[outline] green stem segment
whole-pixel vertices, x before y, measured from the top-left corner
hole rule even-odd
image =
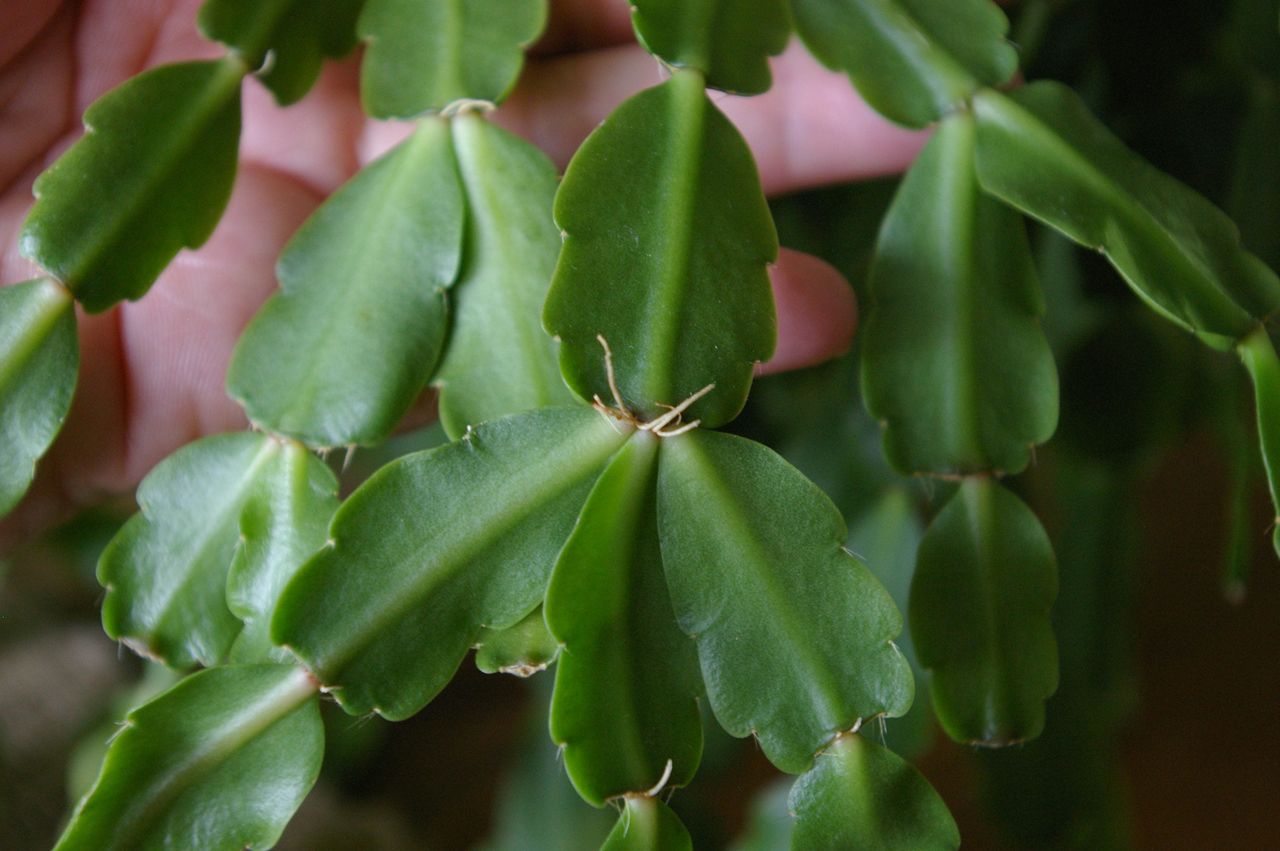
[[[1237,350],[1254,386],[1259,441],[1272,499],[1280,518],[1280,362],[1266,328],[1260,325],[1237,344]],[[1273,544],[1280,554],[1280,526],[1273,531]]]

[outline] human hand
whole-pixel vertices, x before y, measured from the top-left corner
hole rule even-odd
[[[47,528],[70,512],[132,488],[162,457],[203,435],[245,427],[244,413],[224,392],[224,378],[232,350],[244,325],[275,288],[274,262],[288,237],[329,193],[405,134],[403,124],[367,121],[359,108],[357,60],[329,64],[307,99],[285,111],[256,82],[245,85],[240,169],[230,203],[216,232],[200,250],[181,252],[143,300],[80,319],[81,369],[75,400],[61,435],[43,461],[28,498],[0,526],[0,551]],[[35,177],[81,134],[81,113],[94,99],[149,66],[222,55],[224,48],[201,38],[194,25],[201,0],[30,0],[6,12],[10,24],[0,38],[0,282],[13,283],[42,273],[18,254],[17,241]],[[845,76],[827,72],[795,44],[774,62],[774,87],[757,98],[718,97],[718,104],[743,132],[755,153],[766,191],[770,194],[898,171],[914,157],[922,139],[885,123],[855,96]],[[562,169],[583,138],[625,97],[662,79],[655,60],[633,43],[627,4],[618,0],[553,0],[549,29],[528,60],[521,83],[493,119],[543,148]],[[772,273],[779,323],[778,351],[762,372],[814,364],[847,349],[856,320],[852,292],[836,271],[812,256],[783,250]]]

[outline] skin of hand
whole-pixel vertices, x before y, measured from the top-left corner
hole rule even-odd
[[[181,252],[143,299],[94,316],[79,313],[81,372],[71,412],[24,502],[0,524],[0,553],[81,509],[133,488],[154,465],[181,446],[202,436],[247,426],[242,410],[224,394],[225,371],[240,331],[275,288],[274,261],[289,236],[327,195],[406,133],[404,124],[366,120],[358,102],[358,57],[327,65],[315,87],[301,103],[282,110],[255,80],[244,84],[240,167],[231,200],[215,233],[199,250]],[[225,48],[202,39],[194,27],[200,0],[26,0],[7,6],[0,36],[0,284],[19,282],[43,272],[18,254],[18,232],[32,204],[31,184],[83,131],[80,118],[89,103],[143,69],[168,62],[221,56]],[[913,159],[924,138],[884,122],[854,94],[846,77],[823,69],[795,42],[773,62],[774,87],[752,99],[712,93],[718,105],[742,131],[756,156],[765,190],[773,194],[900,171]],[[562,170],[579,143],[622,99],[663,79],[658,63],[634,43],[626,0],[552,0],[548,30],[528,58],[520,84],[492,118],[540,146]],[[777,353],[761,373],[815,364],[848,349],[857,317],[852,292],[839,273],[817,258],[784,249],[771,273],[780,322]]]

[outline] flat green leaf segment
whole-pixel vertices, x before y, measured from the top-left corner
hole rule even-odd
[[[766,266],[777,257],[777,239],[751,154],[740,134],[706,96],[699,73],[678,70],[671,79],[628,100],[591,134],[571,161],[555,202],[555,219],[567,234],[542,318],[548,331],[561,340],[561,369],[569,386],[587,401],[596,395],[613,404],[599,334],[611,345],[619,388],[628,409],[649,420],[713,382],[716,388],[684,416],[711,428],[733,419],[745,403],[755,363],[771,356],[777,332]]]
[[[20,237],[21,252],[68,286],[88,312],[101,312],[122,299],[139,299],[180,249],[198,247],[211,235],[229,198],[236,170],[240,124],[240,83],[247,69],[238,59],[164,65],[145,72],[107,93],[84,112],[86,135],[58,159],[33,185],[37,201],[25,222]]]
[[[659,438],[638,431],[612,460],[595,485],[556,564],[544,604],[548,627],[564,647],[557,664],[550,723],[551,737],[563,747],[564,765],[582,798],[599,807],[609,799],[662,787],[687,785],[697,769],[702,749],[702,730],[697,698],[700,688],[694,645],[676,624],[663,574],[656,515],[656,466]]]
[[[601,847],[601,851],[692,851],[693,847],[690,835],[675,813],[664,803],[656,798],[644,797],[633,797],[627,799],[617,822]]]
[[[842,735],[817,757],[813,768],[797,780],[790,794],[790,807],[796,819],[791,847],[795,851],[824,851],[828,849],[865,849],[877,851],[940,851],[960,848],[960,833],[946,806],[927,780],[911,765],[886,748],[861,735]]]
[[[257,494],[283,485],[269,480],[291,474],[297,458],[278,440],[257,433],[234,433],[208,437],[185,447],[160,463],[142,482],[136,495],[141,509],[108,544],[98,564],[98,580],[107,590],[102,615],[105,631],[140,654],[177,668],[219,663],[241,630],[241,622],[227,606],[228,575],[240,541],[242,509]],[[238,608],[248,612],[252,606],[245,598],[251,578],[242,574],[237,583]]]
[[[0,288],[0,517],[10,511],[22,497],[33,479],[37,460],[44,454],[60,429],[70,407],[77,379],[79,354],[73,298],[67,290],[48,278],[43,278]]]
[[[837,509],[817,487],[768,448],[739,437],[700,430],[662,442],[659,474],[658,507],[662,555],[675,614],[683,632],[695,638],[708,698],[720,724],[735,737],[755,733],[767,757],[784,772],[799,773],[809,769],[815,753],[839,733],[872,716],[905,714],[912,701],[913,687],[909,666],[891,639],[902,629],[902,619],[891,599],[867,569],[842,547],[847,532]]]
[[[873,304],[863,333],[862,388],[868,410],[885,425],[884,446],[891,464],[904,473],[961,474],[982,471],[1018,472],[1027,466],[1032,445],[1046,441],[1056,428],[1059,386],[1053,357],[1039,323],[1044,307],[1020,215],[980,192],[973,169],[974,125],[969,117],[958,114],[943,121],[901,185],[881,229],[869,278]]]
[[[478,669],[486,673],[505,673],[523,677],[527,677],[546,669],[555,659],[559,651],[559,644],[546,628],[542,607],[537,607],[515,625],[501,629],[482,629],[476,645],[475,661]]]
[[[501,101],[513,86],[522,68],[524,48],[537,39],[546,23],[547,0],[368,0],[358,23],[358,35],[367,44],[361,71],[362,98],[366,112],[375,118],[408,118],[430,111],[438,111],[459,100]]]
[[[1254,385],[1258,435],[1270,492],[1277,516],[1280,517],[1280,362],[1265,328],[1260,327],[1241,342],[1238,351]],[[1273,524],[1272,536],[1273,546],[1280,555],[1280,524]]]
[[[760,94],[772,85],[768,59],[785,48],[790,32],[790,24],[784,0],[635,0],[632,5],[633,25],[645,48],[671,66],[691,68],[703,72],[709,87],[742,94]]]
[[[541,329],[540,312],[562,242],[550,212],[558,183],[554,166],[537,148],[468,111],[450,121],[460,175],[466,195],[467,217],[461,275],[454,289],[453,322],[446,351],[434,382],[440,389],[439,414],[447,433],[456,440],[468,426],[520,411],[573,402],[559,372],[555,342]]]
[[[846,73],[867,103],[892,121],[911,127],[923,127],[955,109],[983,85],[998,86],[1010,80],[1018,65],[1017,53],[1005,37],[1009,24],[1002,10],[988,0],[790,0],[796,29],[810,51],[828,68]]]
[[[456,279],[461,257],[465,208],[447,123],[435,119],[422,121],[409,139],[360,172],[309,218],[285,247],[276,269],[283,289],[262,308],[240,338],[228,374],[228,393],[243,405],[252,422],[272,432],[290,435],[314,447],[377,444],[391,432],[426,384],[439,358],[447,328],[446,290]]]
[[[920,664],[932,671],[931,690],[935,712],[947,733],[959,742],[1000,747],[1036,737],[1044,725],[1044,703],[1058,685],[1058,653],[1051,622],[1051,608],[1057,593],[1056,563],[1052,547],[1038,519],[1018,498],[993,480],[970,478],[962,486],[930,524],[921,543],[910,597],[911,631]]]
[[[978,122],[977,167],[982,187],[1086,246],[1103,252],[1137,294],[1155,310],[1190,331],[1236,341],[1280,306],[1280,279],[1256,257],[1242,249],[1237,228],[1219,209],[1184,185],[1150,166],[1101,126],[1071,89],[1053,82],[1037,82],[1008,95],[986,90],[973,100]]]
[[[240,542],[228,573],[226,593],[228,609],[245,623],[229,654],[233,662],[292,661],[286,652],[272,645],[269,638],[270,616],[286,583],[326,541],[329,522],[338,506],[338,480],[326,464],[300,444],[291,441],[282,445],[268,475],[261,475],[253,480],[239,516]]]
[[[407,717],[422,707],[446,684],[483,627],[504,628],[522,620],[543,598],[550,570],[597,475],[627,436],[587,407],[546,409],[501,419],[478,427],[461,441],[401,459],[383,468],[347,499],[331,523],[330,544],[301,570],[285,591],[272,621],[273,642],[289,648],[328,686],[351,715],[375,711],[393,721]]]
[[[255,665],[212,669],[196,673],[128,715],[122,731],[113,740],[97,782],[76,809],[56,848],[60,851],[122,851],[141,848],[195,848],[231,851],[272,846],[318,777],[325,739],[314,686],[305,673],[284,665]]]
[[[355,24],[365,0],[206,0],[199,13],[198,25],[204,35],[233,49],[256,74],[281,105],[295,103],[310,89],[318,76],[324,58],[339,58],[351,52],[356,45]]]

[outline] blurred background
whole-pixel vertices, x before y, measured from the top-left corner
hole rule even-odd
[[[932,722],[924,673],[912,713],[871,732],[917,763],[953,809],[968,849],[1280,849],[1280,577],[1245,376],[1232,357],[1210,351],[1143,308],[1104,261],[1030,225],[1048,305],[1046,325],[1063,381],[1059,432],[1013,484],[1042,517],[1058,552],[1061,588],[1055,611],[1062,670],[1043,736],[1029,745],[985,753],[947,741]],[[1240,225],[1246,247],[1280,269],[1280,2],[1276,0],[1022,0],[1007,6],[1028,79],[1055,78],[1071,84],[1131,147],[1224,207]],[[325,705],[329,741],[322,779],[280,845],[295,849],[595,849],[613,822],[612,811],[596,811],[575,797],[545,730],[550,675],[525,680],[480,674],[468,661],[446,693],[407,723],[355,718]],[[0,848],[27,850],[51,846],[69,806],[92,782],[107,740],[127,709],[174,681],[108,641],[98,623],[101,590],[92,576],[97,555],[134,506],[126,499],[91,512],[0,560]],[[896,476],[884,463],[877,429],[857,397],[857,351],[835,363],[759,382],[746,412],[732,428],[774,446],[827,490],[850,522],[850,542],[904,606],[919,536],[946,485]],[[752,743],[729,739],[709,721],[703,766],[696,784],[671,799],[700,847],[763,851],[787,848],[786,779],[778,776]],[[774,209],[782,243],[822,255],[844,271],[869,309],[862,285],[872,244],[896,182],[882,181],[776,199]],[[359,456],[342,477],[346,490],[393,457],[443,440],[429,428]]]

